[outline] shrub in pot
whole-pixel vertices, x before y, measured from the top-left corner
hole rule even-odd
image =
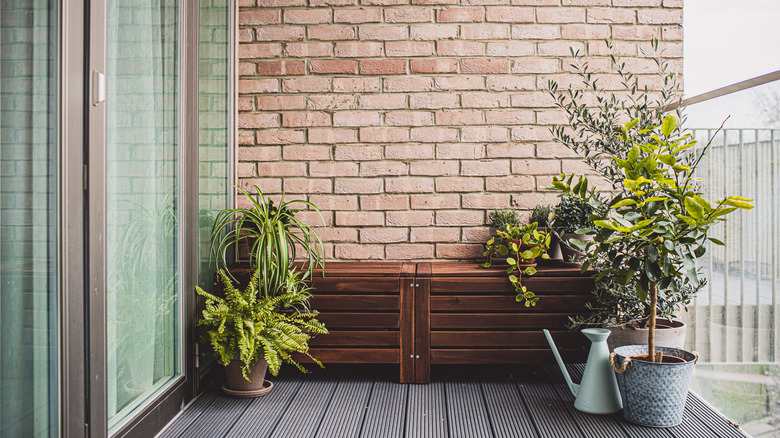
[[[553,208],[551,216],[552,218],[551,223],[552,227],[560,237],[560,243],[563,261],[578,263],[585,258],[585,254],[581,248],[584,242],[591,239],[589,235],[580,231],[590,228],[592,224],[589,220],[590,215],[594,209],[586,202],[575,196],[563,196],[558,204]]]
[[[518,224],[520,219],[518,214],[515,210],[509,209],[496,209],[489,213],[488,218],[489,220],[488,225],[490,228],[490,235],[493,237],[498,237],[497,230],[508,230],[509,228]]]
[[[556,234],[552,232],[552,229],[550,223],[550,219],[552,212],[552,207],[548,205],[537,205],[531,212],[529,219],[529,223],[537,223],[539,231],[549,232],[551,236],[550,248],[548,249],[549,261],[559,261],[563,259],[561,252],[560,242]]]
[[[673,426],[681,422],[695,354],[676,348],[656,347],[655,331],[659,294],[678,296],[690,287],[695,293],[703,281],[694,261],[705,253],[707,241],[722,245],[720,241],[708,237],[709,228],[734,210],[754,208],[747,199],[731,195],[712,203],[703,196],[700,180],[695,178],[695,171],[709,144],[696,154],[691,148],[696,144],[678,123],[679,118],[665,111],[674,100],[677,88],[674,74],[665,74],[665,67],[659,62],[665,86],[657,105],[650,105],[647,88],[637,96],[638,79],[622,71],[623,66],[613,55],[612,64],[622,76],[629,92],[629,99],[618,101],[614,95],[596,99],[602,106],[593,112],[578,102],[582,92],[570,90],[557,95],[558,104],[568,112],[576,138],[560,127],[552,129],[555,135],[584,156],[590,167],[612,184],[614,191],[597,195],[586,177],[561,176],[553,178],[553,186],[567,195],[576,196],[593,207],[592,226],[587,232],[595,240],[580,244],[589,256],[582,269],[593,266],[599,271],[595,281],[607,280],[623,286],[649,309],[647,345],[620,346],[611,354],[612,365],[617,374],[626,419],[639,424],[660,427]],[[589,88],[596,91],[596,84],[586,67],[579,69]],[[616,126],[615,120],[629,115],[627,123]],[[556,96],[558,86],[551,82],[551,90]]]
[[[506,269],[509,280],[515,289],[517,302],[522,302],[526,307],[535,306],[538,300],[535,294],[522,285],[522,275],[532,276],[536,273],[536,258],[549,259],[547,251],[550,245],[551,237],[548,232],[539,231],[535,222],[524,226],[515,225],[503,230],[497,230],[498,236],[490,238],[486,244],[486,249],[483,254],[486,258],[485,262],[479,266],[483,268],[489,268],[494,264],[493,257],[503,258],[508,266]]]

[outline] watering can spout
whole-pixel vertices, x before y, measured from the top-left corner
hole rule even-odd
[[[548,330],[547,329],[543,329],[544,334],[551,348],[558,365],[571,392],[574,397],[576,398],[578,394],[580,385],[574,383],[571,378],[569,374],[554,342]]]

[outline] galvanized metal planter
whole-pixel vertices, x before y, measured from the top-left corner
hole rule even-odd
[[[665,355],[675,356],[684,360],[684,362],[670,363],[656,363],[628,358],[635,355],[645,355],[649,352],[647,345],[630,345],[616,348],[610,358],[611,363],[617,374],[617,380],[623,404],[623,415],[626,420],[640,425],[652,427],[671,427],[679,425],[682,421],[690,380],[697,355],[681,349],[665,347],[656,347],[656,351],[661,351]]]

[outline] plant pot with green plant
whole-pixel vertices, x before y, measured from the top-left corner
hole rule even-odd
[[[594,208],[590,217],[593,227],[583,231],[593,236],[593,241],[582,244],[588,260],[583,263],[583,272],[593,264],[598,272],[596,282],[608,278],[622,285],[633,284],[632,290],[640,301],[648,303],[649,311],[647,345],[618,346],[609,358],[616,373],[624,408],[624,418],[635,423],[656,427],[671,427],[681,422],[693,366],[698,356],[684,350],[656,344],[656,321],[659,293],[675,295],[687,284],[696,289],[703,281],[694,261],[705,254],[707,241],[724,244],[708,235],[711,226],[724,220],[724,216],[737,210],[754,208],[747,198],[728,196],[713,203],[704,198],[700,179],[695,178],[696,169],[710,144],[697,151],[693,148],[696,143],[679,125],[680,118],[665,112],[675,97],[673,84],[671,93],[664,89],[660,106],[647,105],[649,92],[646,88],[640,97],[645,103],[636,114],[636,101],[633,96],[620,101],[624,111],[633,102],[625,114],[613,113],[607,118],[594,117],[585,106],[575,108],[582,93],[570,89],[563,97],[564,108],[570,110],[570,120],[588,120],[584,130],[576,133],[587,140],[578,144],[590,166],[612,182],[614,190],[597,194],[586,178],[562,175],[553,178],[553,186],[565,195],[576,196]],[[631,92],[640,89],[637,78],[623,73],[621,63],[613,56],[611,60]],[[563,128],[552,132],[571,144],[577,143]],[[615,120],[626,114],[634,116],[627,123],[615,126]],[[662,75],[667,85],[675,80],[675,74]],[[585,80],[596,83],[584,68]],[[551,83],[551,92],[557,93],[557,84]],[[619,102],[613,94],[606,102]],[[621,104],[615,103],[614,108],[621,109]]]
[[[551,227],[559,237],[562,258],[564,262],[579,263],[585,259],[585,253],[583,249],[585,242],[592,240],[593,237],[581,231],[589,228],[593,226],[588,217],[593,213],[593,209],[587,202],[583,202],[578,196],[563,196],[558,204],[552,210],[551,219]]]
[[[301,370],[306,371],[292,359],[291,353],[308,354],[308,341],[311,335],[328,333],[325,327],[316,320],[317,312],[308,308],[310,289],[307,284],[316,268],[324,268],[322,242],[315,230],[295,217],[297,204],[320,213],[314,204],[302,200],[284,201],[283,194],[278,207],[255,186],[256,196],[238,187],[249,207],[222,210],[215,219],[211,233],[211,254],[215,258],[226,297],[217,297],[198,288],[197,292],[206,298],[206,306],[199,325],[206,327],[209,342],[213,348],[218,363],[225,365],[229,387],[224,389],[233,395],[246,396],[260,395],[263,390],[264,370],[266,366],[273,375],[277,374],[282,362],[293,364]],[[252,276],[246,289],[240,291],[234,284],[235,279],[228,270],[230,256],[237,246],[246,242],[249,246],[248,258]],[[254,384],[253,389],[247,389],[236,375],[239,370],[242,378]],[[297,248],[303,251],[301,267],[295,266]]]
[[[509,209],[496,209],[489,213],[488,218],[489,219],[488,224],[490,231],[490,237],[498,237],[497,230],[508,230],[508,228],[518,224],[520,219],[519,215],[515,210]]]
[[[550,223],[552,211],[552,207],[548,205],[537,205],[531,212],[529,219],[529,223],[537,223],[539,231],[545,232],[550,234],[551,238],[550,246],[548,250],[549,259],[541,259],[552,262],[557,262],[563,260],[561,249],[560,240],[556,234],[552,230]]]
[[[483,268],[491,268],[494,264],[493,258],[503,259],[508,277],[516,292],[516,302],[522,302],[526,307],[535,306],[539,298],[522,284],[522,275],[530,276],[535,274],[536,258],[548,259],[547,249],[549,248],[551,237],[549,233],[538,230],[536,222],[523,226],[516,225],[508,227],[506,231],[498,230],[498,236],[490,238],[486,244],[486,249],[483,255],[487,260],[479,266]]]

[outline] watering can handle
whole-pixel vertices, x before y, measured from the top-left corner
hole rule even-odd
[[[623,360],[620,368],[616,368],[615,361],[616,353],[610,353],[610,364],[614,372],[620,374],[624,373],[631,365],[631,359],[627,357]]]

